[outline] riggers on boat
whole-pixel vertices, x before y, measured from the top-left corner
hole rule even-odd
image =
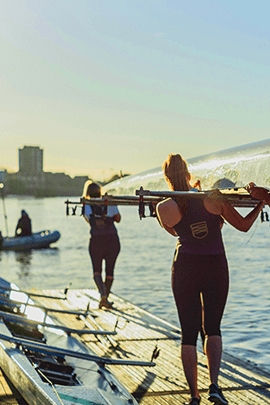
[[[139,405],[133,397],[106,367],[106,364],[121,364],[135,366],[155,366],[153,362],[134,361],[106,358],[97,356],[78,339],[70,335],[77,331],[55,325],[52,321],[40,307],[33,307],[33,301],[27,294],[16,290],[17,286],[11,284],[0,277],[0,366],[6,375],[28,403],[30,405],[77,405],[81,404],[88,405]],[[30,314],[34,309],[35,315],[29,320]],[[38,313],[40,319],[35,322],[32,318],[37,318]],[[90,329],[85,329],[85,333],[91,333]],[[25,305],[28,301],[31,306]],[[80,330],[79,334],[84,332]]]
[[[0,249],[3,250],[28,250],[32,249],[49,248],[50,244],[54,243],[59,240],[60,236],[60,232],[56,230],[52,232],[48,230],[45,230],[40,232],[34,233],[30,236],[14,237],[4,237]]]

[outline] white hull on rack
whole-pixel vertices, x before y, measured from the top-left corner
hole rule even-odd
[[[41,307],[35,307],[33,302],[27,294],[16,290],[15,286],[0,278],[0,365],[7,376],[29,405],[113,405],[139,405],[133,397],[105,366],[109,364],[116,364],[153,366],[154,363],[141,361],[115,360],[97,356],[76,337],[70,334],[92,333],[88,330],[75,330],[54,325],[52,321],[45,313]],[[35,325],[32,323],[38,318]],[[16,313],[11,309],[16,308]],[[46,313],[50,312],[46,307]]]

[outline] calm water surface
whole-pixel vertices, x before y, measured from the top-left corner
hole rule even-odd
[[[228,225],[224,225],[223,232],[230,271],[230,291],[222,325],[224,350],[243,359],[247,359],[270,371],[270,275],[269,252],[270,231],[269,222],[261,223],[259,219],[247,234],[240,233]],[[60,231],[61,239],[50,249],[32,251],[28,253],[0,252],[1,277],[16,283],[22,288],[55,288],[62,289],[71,284],[71,288],[94,288],[88,249],[89,227],[80,215],[65,217],[65,198],[49,198],[41,199],[8,197],[5,201],[8,220],[9,236],[13,235],[21,209],[25,209],[32,219],[33,232],[47,229]],[[119,207],[123,219],[117,226],[121,242],[121,251],[116,264],[113,292],[118,295],[162,318],[178,326],[179,324],[171,290],[170,270],[176,239],[161,229],[155,219],[149,218],[139,221],[136,207]],[[2,206],[0,212],[0,230],[6,235]],[[72,201],[78,200],[73,197]]]

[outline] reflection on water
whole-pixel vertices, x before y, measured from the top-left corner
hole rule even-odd
[[[18,272],[17,270],[18,279],[24,280],[31,278],[31,270],[36,268],[36,263],[33,263],[33,256],[38,262],[42,263],[44,260],[48,261],[50,257],[54,257],[59,255],[59,251],[58,247],[51,247],[51,248],[35,250],[24,251],[6,252],[15,254],[15,260],[18,264]]]
[[[15,252],[15,259],[19,264],[19,270],[20,270],[18,274],[19,279],[23,279],[28,277],[30,273],[32,257],[33,257],[33,253],[30,249],[30,251]]]
[[[51,256],[55,256],[55,255],[59,254],[59,248],[56,246],[52,247],[50,247],[37,250],[37,252],[39,252],[43,255]]]

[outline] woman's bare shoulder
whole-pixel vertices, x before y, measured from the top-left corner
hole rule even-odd
[[[172,228],[182,219],[182,215],[179,209],[178,205],[175,201],[171,199],[168,199],[163,201],[158,204],[157,209],[158,216],[163,226],[165,225],[170,228]]]
[[[177,207],[177,203],[173,200],[170,198],[160,201],[157,205],[157,209],[160,211],[163,211],[171,208],[175,208]]]

